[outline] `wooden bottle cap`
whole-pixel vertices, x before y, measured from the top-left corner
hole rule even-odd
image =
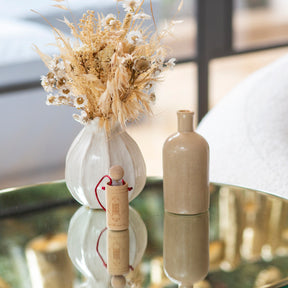
[[[113,180],[118,181],[122,179],[124,175],[124,171],[122,167],[119,165],[114,165],[116,166],[112,166],[109,170],[109,174],[112,179]]]
[[[126,280],[124,276],[120,275],[122,276],[112,276],[111,280],[111,284],[113,288],[124,288],[126,284]]]

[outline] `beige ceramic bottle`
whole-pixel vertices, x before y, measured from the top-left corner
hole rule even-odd
[[[195,214],[202,213],[208,210],[209,206],[209,146],[205,139],[194,131],[193,126],[193,121],[194,113],[188,110],[181,110],[177,112],[178,122],[178,131],[167,139],[163,148],[163,181],[164,201],[165,211],[180,214]]]

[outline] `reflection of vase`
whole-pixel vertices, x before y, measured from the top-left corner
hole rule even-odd
[[[86,125],[78,135],[72,144],[68,152],[66,159],[65,179],[69,190],[73,197],[80,203],[91,208],[101,208],[96,199],[94,189],[100,179],[107,174],[110,167],[114,165],[118,165],[122,166],[125,172],[124,179],[133,189],[129,192],[129,201],[135,198],[142,190],[145,184],[146,178],[146,169],[144,160],[140,150],[136,143],[118,124],[108,132],[105,129],[98,126],[99,119],[94,119],[87,123]],[[105,193],[99,191],[99,198],[105,207]]]
[[[208,175],[209,161],[209,148],[205,139],[193,130],[193,112],[186,110],[181,110],[177,112],[178,122],[178,132],[170,136],[166,141],[163,147],[163,181],[165,210],[172,213],[187,214],[195,214],[202,213],[208,210],[209,204],[209,179]]]
[[[106,213],[101,210],[92,210],[85,207],[80,207],[73,216],[70,222],[68,232],[68,242],[67,246],[69,255],[74,265],[85,277],[87,281],[85,287],[93,288],[95,287],[100,288],[109,287],[110,279],[111,275],[108,274],[108,270],[105,266],[104,261],[107,265],[108,256],[107,253],[108,231],[105,230],[106,224]],[[143,221],[137,212],[133,208],[129,207],[129,264],[135,269],[141,260],[145,251],[147,243],[147,230]],[[98,243],[98,253],[96,249],[97,241]]]
[[[188,216],[188,215],[171,214],[166,212],[165,214],[164,227],[163,248],[164,268],[167,275],[173,282],[179,284],[179,287],[193,287],[194,284],[204,278],[208,274],[209,260],[209,216],[208,212],[201,214]]]

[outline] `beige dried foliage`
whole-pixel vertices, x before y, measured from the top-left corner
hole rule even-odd
[[[70,28],[73,38],[69,38],[58,29],[52,26],[59,51],[59,55],[52,57],[44,54],[35,46],[37,52],[49,70],[48,74],[42,77],[42,87],[48,92],[47,105],[68,105],[76,107],[82,111],[80,115],[74,115],[74,119],[83,123],[98,117],[100,125],[104,125],[108,130],[116,121],[124,126],[126,122],[135,120],[143,113],[151,113],[151,105],[155,99],[154,87],[155,83],[162,79],[161,74],[164,70],[174,66],[174,58],[165,63],[168,49],[162,45],[162,37],[165,33],[160,34],[156,32],[152,35],[151,28],[143,26],[144,18],[150,17],[143,12],[142,5],[144,1],[128,0],[122,2],[126,13],[122,21],[114,15],[110,14],[106,16],[89,10],[83,15],[78,24],[74,24],[64,17],[63,22]],[[67,9],[66,6],[56,4],[56,8]],[[58,3],[62,0],[54,0]]]
[[[51,6],[58,8],[65,10],[69,10],[66,6],[62,5],[56,5],[58,4],[54,5]]]

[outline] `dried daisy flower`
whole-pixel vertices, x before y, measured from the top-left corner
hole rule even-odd
[[[140,5],[141,1],[139,0],[123,0],[123,7],[126,12],[135,12],[135,11]]]
[[[144,13],[142,6],[145,0],[116,0],[121,3],[126,13],[122,21],[113,14],[104,15],[89,10],[83,15],[77,25],[64,18],[64,23],[70,28],[73,38],[68,38],[59,30],[53,27],[57,46],[60,54],[52,56],[44,55],[36,46],[35,48],[50,71],[46,75],[41,77],[41,83],[44,89],[48,94],[46,101],[47,105],[68,105],[81,110],[80,114],[73,114],[74,119],[84,124],[96,117],[100,119],[99,125],[104,126],[108,129],[117,122],[124,126],[126,122],[135,120],[143,113],[151,113],[151,104],[155,101],[154,84],[161,79],[161,72],[175,65],[175,57],[165,62],[167,55],[167,48],[162,46],[162,37],[168,33],[160,33],[156,31],[153,35],[143,23],[152,17]],[[53,5],[63,9],[67,9],[62,5]],[[54,0],[60,2],[62,0]]]
[[[151,18],[151,16],[147,14],[143,13],[139,13],[134,15],[133,16],[133,20],[140,20],[138,19],[143,20],[150,20]]]
[[[173,69],[175,66],[175,64],[176,58],[172,58],[168,60],[169,61],[165,63],[166,65],[169,69]]]
[[[87,99],[84,95],[80,95],[76,97],[75,97],[74,101],[74,105],[77,109],[81,109],[85,107],[87,104]]]
[[[127,34],[127,39],[130,44],[134,45],[138,45],[142,43],[143,43],[143,37],[141,32],[139,31],[132,31]]]

